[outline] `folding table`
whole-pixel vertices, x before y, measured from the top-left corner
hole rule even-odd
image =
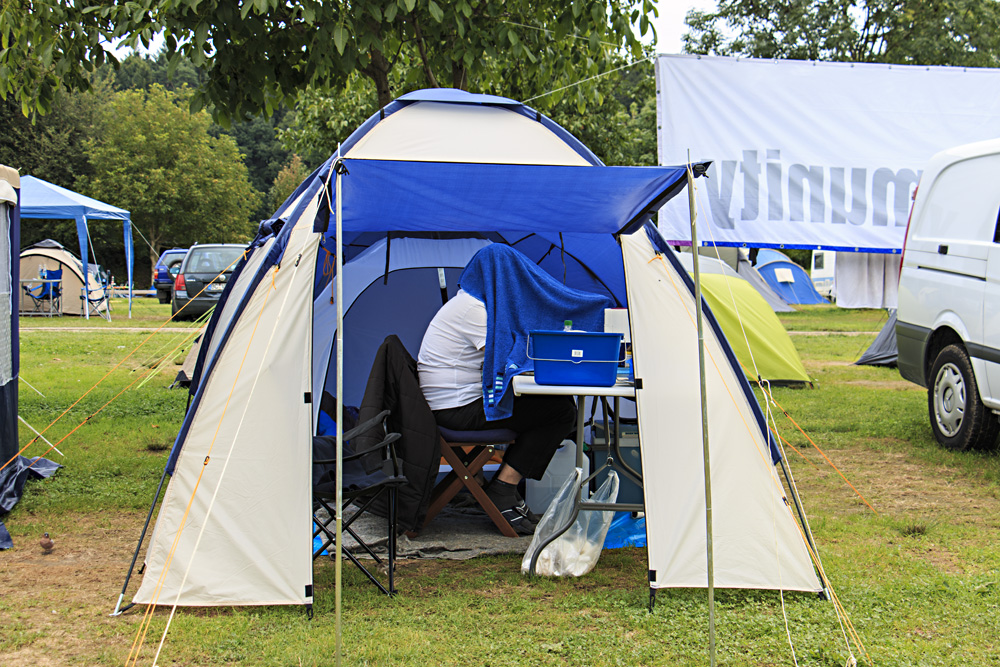
[[[598,397],[612,397],[614,402],[614,439],[609,450],[621,461],[619,449],[620,436],[619,421],[619,398],[635,398],[635,385],[631,382],[624,383],[620,382],[610,386],[558,385],[541,385],[536,383],[533,376],[525,374],[513,377],[513,388],[515,396],[526,395],[568,395],[577,397],[577,425],[576,429],[577,467],[583,468],[584,448],[585,400],[587,396]],[[580,511],[644,511],[644,503],[600,503],[584,499],[584,491],[589,481],[589,477],[582,482],[575,495],[574,510],[570,518],[565,525],[559,527],[535,552],[530,563],[529,574],[535,574],[538,557],[546,546],[568,530],[574,523]],[[632,471],[636,482],[642,485],[641,471]],[[595,463],[595,471],[592,475],[596,475],[599,468]]]

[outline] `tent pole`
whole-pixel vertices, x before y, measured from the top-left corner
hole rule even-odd
[[[165,481],[168,472],[165,466],[159,484],[155,493],[137,545],[134,553],[120,594],[115,609],[109,616],[118,616],[133,605],[129,604],[124,610],[121,605],[132,574],[143,542]]]
[[[689,151],[687,173],[692,244],[697,322],[700,388],[706,512],[707,577],[709,609],[709,650],[710,666],[715,667],[716,661],[714,599],[714,555],[711,476],[705,362],[701,287],[700,279],[693,172],[691,167]]]
[[[333,166],[336,173],[336,255],[335,259],[336,283],[336,310],[337,322],[336,339],[337,361],[336,392],[337,407],[336,430],[336,489],[335,602],[335,666],[340,667],[342,658],[342,527],[343,522],[342,471],[343,441],[343,294],[342,227],[342,162],[338,159]]]

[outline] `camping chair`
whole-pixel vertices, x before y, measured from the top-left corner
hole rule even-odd
[[[86,287],[81,288],[81,311],[90,316],[99,316],[110,322],[111,320],[111,305],[110,298],[111,294],[110,281],[102,276],[99,287],[92,287],[88,292]]]
[[[453,468],[433,489],[430,504],[422,526],[426,526],[462,488],[466,488],[502,533],[508,537],[519,537],[511,526],[503,517],[501,512],[485,493],[477,478],[483,467],[496,454],[497,448],[512,444],[517,434],[510,429],[496,429],[477,431],[456,431],[439,426],[442,458]]]
[[[396,490],[408,480],[402,475],[394,444],[400,437],[400,433],[387,433],[377,444],[358,450],[352,444],[356,436],[377,428],[384,430],[389,410],[385,411],[344,433],[342,488],[343,510],[353,503],[358,506],[354,513],[343,520],[342,531],[350,535],[379,567],[385,565],[389,587],[384,586],[369,569],[365,567],[354,553],[346,549],[342,551],[380,591],[388,596],[395,595],[394,580],[397,529],[396,508]],[[313,500],[314,539],[322,534],[323,545],[314,547],[313,556],[314,560],[335,543],[336,499],[335,477],[336,473],[336,438],[332,436],[316,436],[313,440]],[[387,510],[388,554],[384,561],[353,527],[356,520],[371,508],[372,504],[383,495],[387,496]],[[371,474],[366,473],[360,458],[373,455],[382,458],[382,467]]]
[[[34,313],[42,313],[42,302],[48,302],[48,309],[50,314],[60,312],[61,300],[61,282],[44,282],[33,288],[26,285],[22,285],[25,295],[32,300]],[[62,275],[62,269],[40,269],[40,279],[47,281],[61,281]]]

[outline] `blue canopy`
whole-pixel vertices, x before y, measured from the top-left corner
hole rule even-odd
[[[88,278],[89,251],[87,219],[123,221],[123,227],[130,309],[131,310],[133,263],[134,252],[129,211],[105,203],[32,176],[23,176],[21,180],[21,219],[75,219],[80,248],[80,257],[83,264],[83,273],[86,289],[90,289]]]

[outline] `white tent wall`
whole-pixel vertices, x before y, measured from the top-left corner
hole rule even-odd
[[[162,504],[147,554],[144,579],[134,598],[139,603],[194,605],[225,605],[308,604],[312,602],[311,513],[311,406],[303,400],[310,387],[312,301],[301,296],[312,293],[315,262],[321,235],[312,231],[315,203],[292,229],[282,264],[268,268],[253,293],[248,295],[244,316],[234,320],[228,341],[218,351],[213,370],[199,389],[201,404],[193,419]]]
[[[707,550],[696,315],[693,295],[667,257],[659,255],[645,232],[641,231],[622,237],[632,334],[635,377],[642,380],[642,388],[636,390],[646,507],[658,509],[646,514],[650,587],[707,587]],[[712,328],[705,326],[706,376],[713,499],[715,587],[821,591],[800,527],[792,514],[763,436],[737,376]]]

